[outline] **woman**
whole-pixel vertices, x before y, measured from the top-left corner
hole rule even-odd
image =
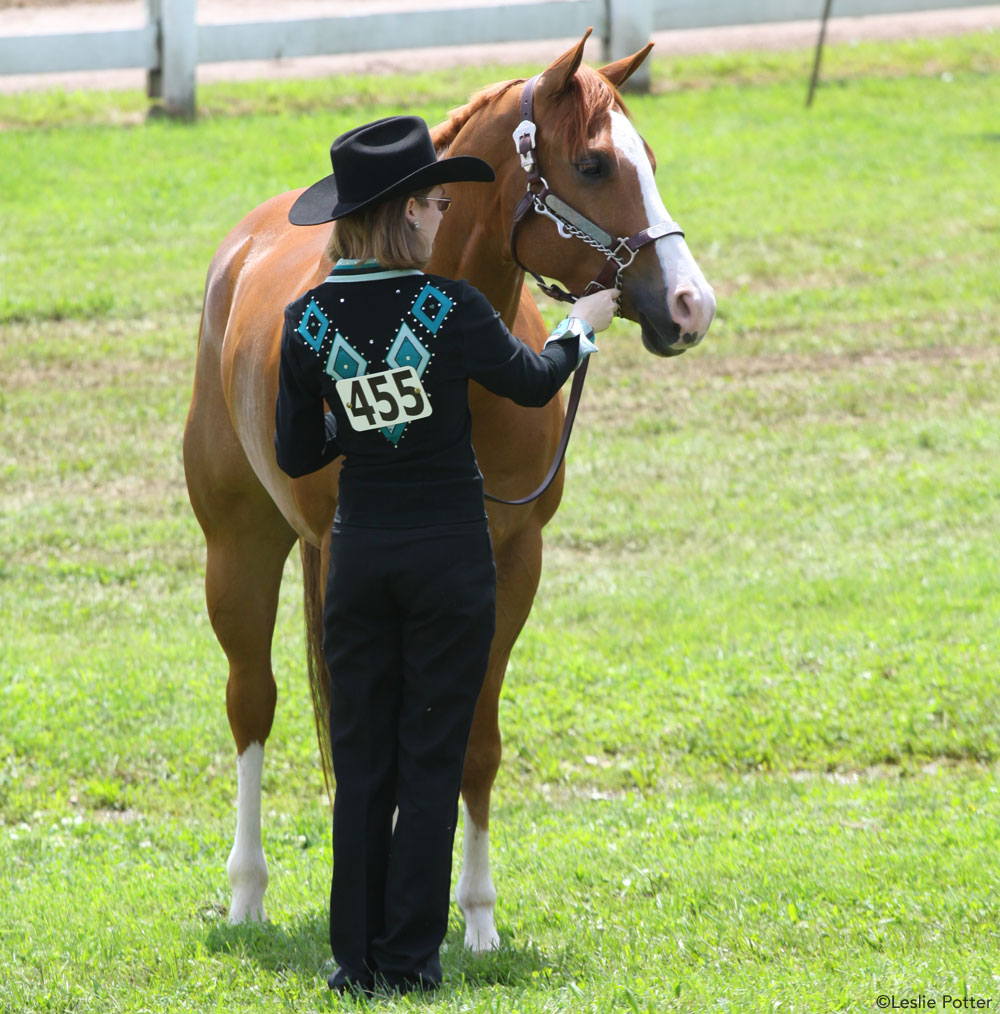
[[[330,940],[339,969],[328,981],[332,990],[433,989],[442,981],[438,951],[447,927],[453,842],[465,749],[494,631],[496,574],[484,507],[482,478],[472,448],[467,389],[469,378],[523,405],[544,405],[554,396],[612,319],[616,289],[581,299],[538,354],[513,337],[485,298],[469,284],[423,273],[447,204],[443,183],[495,180],[490,165],[472,156],[437,159],[426,124],[418,117],[390,117],[337,137],[330,151],[334,173],[303,192],[288,215],[294,225],[336,222],[326,251],[335,266],[327,280],[286,307],[281,347],[275,441],[278,463],[292,477],[312,472],[343,454],[324,611],[324,649],[331,678],[331,737],[335,778]]]

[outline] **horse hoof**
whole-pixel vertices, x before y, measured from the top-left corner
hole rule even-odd
[[[235,925],[247,923],[263,923],[267,921],[263,903],[263,893],[256,897],[236,891],[233,896],[230,908],[230,922]]]
[[[477,954],[499,949],[500,945],[500,939],[493,922],[493,906],[484,906],[480,908],[474,907],[465,912],[466,919],[465,944],[470,951]]]
[[[231,889],[230,921],[234,924],[240,924],[246,922],[265,922],[264,899],[269,879],[267,866],[262,850],[257,854],[242,852],[235,847],[226,866]]]

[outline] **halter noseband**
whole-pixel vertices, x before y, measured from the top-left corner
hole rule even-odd
[[[525,81],[520,100],[521,121],[512,136],[523,168],[527,175],[527,190],[515,209],[510,236],[511,255],[518,267],[532,275],[543,292],[559,301],[572,302],[581,297],[567,291],[556,284],[549,285],[534,271],[524,265],[517,253],[517,234],[519,226],[530,210],[554,220],[563,239],[577,238],[605,255],[607,260],[597,277],[588,284],[582,295],[610,287],[621,288],[623,274],[644,246],[668,235],[685,235],[676,221],[669,220],[650,226],[631,236],[615,238],[595,223],[563,201],[551,191],[541,172],[536,147],[537,126],[533,117],[533,93],[539,74]]]

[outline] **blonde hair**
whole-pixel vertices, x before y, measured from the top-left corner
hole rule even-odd
[[[407,202],[411,196],[424,203],[433,187],[416,193],[393,197],[372,206],[358,210],[336,221],[326,248],[326,256],[334,262],[340,259],[366,260],[373,259],[386,268],[425,268],[430,259],[433,243],[427,236],[407,223],[405,212]]]

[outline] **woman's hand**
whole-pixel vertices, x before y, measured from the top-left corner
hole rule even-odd
[[[621,290],[615,289],[605,289],[580,298],[574,304],[570,315],[582,320],[592,328],[595,333],[602,332],[608,328],[618,308],[616,302]]]

